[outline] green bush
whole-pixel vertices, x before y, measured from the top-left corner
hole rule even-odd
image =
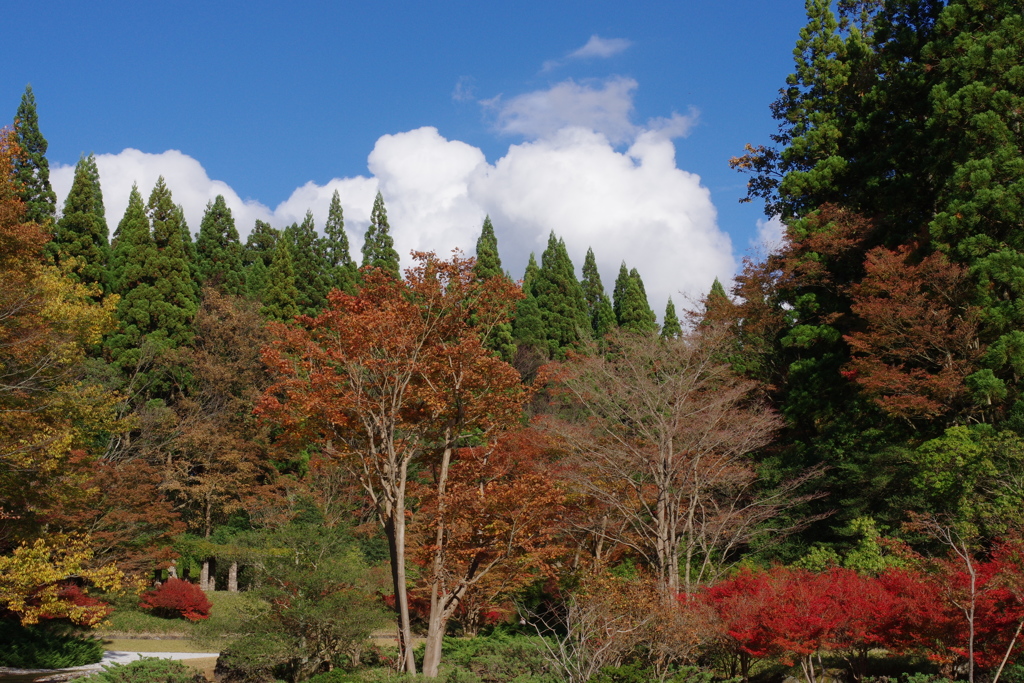
[[[46,623],[25,627],[16,622],[8,621],[0,621],[0,640],[4,645],[0,650],[0,666],[29,669],[53,669],[73,667],[96,663],[102,659],[104,649],[101,641],[78,634],[66,625],[53,623]]]
[[[362,683],[363,679],[358,673],[345,671],[340,669],[335,669],[330,671],[317,674],[308,679],[308,683]]]
[[[205,683],[207,679],[201,674],[191,669],[181,662],[174,660],[154,658],[142,658],[128,664],[114,664],[107,667],[103,670],[85,678],[78,679],[79,683]]]
[[[556,679],[545,654],[544,646],[536,636],[513,635],[497,631],[490,635],[464,639],[446,638],[443,645],[442,666],[470,672],[482,683],[494,683],[518,680],[524,682],[528,680],[540,681]],[[472,680],[464,678],[451,678],[454,683]]]

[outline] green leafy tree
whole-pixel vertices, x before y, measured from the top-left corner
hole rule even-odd
[[[508,278],[502,269],[494,228],[488,215],[484,221],[481,233],[476,245],[476,260],[474,264],[474,274],[478,279],[483,280],[495,277],[502,278]],[[497,324],[487,331],[485,346],[494,351],[505,361],[512,362],[515,355],[516,349],[513,332],[513,325],[511,321]]]
[[[534,291],[534,284],[538,276],[539,269],[534,254],[531,252],[522,283],[524,298],[518,302],[513,325],[514,340],[519,348],[543,348],[546,359],[548,353],[543,321]]]
[[[552,232],[549,237],[548,246],[542,255],[541,266],[531,287],[541,314],[550,357],[562,359],[569,348],[587,342],[591,337],[591,325],[586,301],[583,290],[575,274],[575,270],[563,241]]]
[[[592,249],[588,249],[582,270],[583,278],[581,283],[587,303],[594,339],[602,340],[616,325],[615,313],[610,300],[603,286]]]
[[[383,198],[379,191],[375,198],[362,250],[363,259],[362,266],[379,268],[390,274],[396,279],[400,279],[399,256],[394,246]]]
[[[26,206],[24,220],[44,225],[52,221],[56,210],[56,196],[50,184],[48,162],[45,155],[49,144],[40,132],[35,98],[31,86],[27,85],[15,117],[15,129],[16,141],[21,150],[22,154],[14,159],[14,175],[20,187],[20,195]]]
[[[243,258],[245,265],[245,276],[246,292],[250,298],[260,299],[267,284],[268,272],[273,259],[276,244],[280,238],[280,232],[267,223],[257,219],[255,225],[248,237],[243,252]]]
[[[222,195],[218,195],[213,201],[208,203],[201,223],[198,237],[195,244],[197,258],[196,263],[197,275],[201,284],[217,287],[227,294],[240,295],[245,292],[245,280],[242,263],[242,247],[232,214]]]
[[[644,286],[638,272],[635,268],[627,272],[624,261],[620,267],[620,271],[616,281],[615,288],[614,310],[619,327],[628,331],[640,333],[648,333],[657,331],[656,317],[648,303]]]
[[[191,322],[198,308],[198,285],[194,276],[192,255],[193,245],[181,208],[173,203],[172,194],[161,175],[157,182],[147,204],[147,210],[152,230],[154,250],[152,260],[144,264],[152,286],[153,298],[149,304],[153,328],[151,332],[165,339],[173,347],[188,343],[192,336]]]
[[[80,282],[97,285],[103,293],[110,290],[109,273],[110,245],[101,188],[94,156],[90,154],[87,158],[83,156],[76,165],[72,187],[65,201],[62,217],[56,222],[53,239],[49,247],[57,263],[64,263],[74,258],[73,273]]]
[[[122,367],[132,367],[139,359],[140,347],[143,339],[153,328],[153,317],[149,306],[155,295],[147,267],[156,257],[144,200],[137,187],[133,185],[125,213],[114,233],[110,273],[111,290],[120,297],[117,307],[118,330],[109,337],[106,343],[115,362]]]
[[[292,262],[291,251],[287,240],[283,239],[277,241],[274,253],[273,260],[267,273],[267,285],[263,291],[261,299],[263,306],[261,313],[267,317],[282,322],[289,322],[300,313],[298,301],[300,294],[295,282],[295,274]]]
[[[661,337],[668,339],[676,339],[682,337],[682,330],[680,322],[677,315],[676,309],[671,297],[668,300],[661,330]],[[717,277],[715,282],[718,283]]]
[[[300,314],[316,315],[326,306],[326,294],[333,288],[328,260],[325,256],[321,242],[316,233],[314,218],[311,212],[307,211],[303,221],[285,228],[283,236],[290,249],[294,273],[294,282],[299,294],[297,301]]]
[[[358,269],[350,254],[349,240],[344,227],[344,218],[343,211],[340,201],[339,193],[335,190],[332,196],[324,232],[323,245],[323,251],[329,267],[329,279],[331,288],[336,288],[354,295],[358,282]]]

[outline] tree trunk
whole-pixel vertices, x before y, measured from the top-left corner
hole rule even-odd
[[[432,593],[430,615],[428,623],[428,632],[425,645],[423,664],[423,675],[428,678],[437,678],[442,652],[443,637],[448,620],[443,617],[441,605],[436,604],[435,597]]]
[[[232,561],[229,567],[227,582],[227,591],[233,593],[238,593],[238,561]]]
[[[392,510],[389,520],[385,520],[384,531],[388,539],[395,599],[395,605],[398,616],[398,635],[400,660],[406,673],[415,674],[416,668],[412,645],[411,624],[406,583],[405,560],[405,519],[404,500],[400,499]]]
[[[426,678],[437,678],[442,651],[443,638],[447,622],[445,599],[447,592],[440,583],[444,564],[445,536],[446,488],[452,450],[449,446],[444,449],[437,477],[437,491],[438,503],[434,552],[431,581],[431,594],[427,636],[423,664],[423,673]]]

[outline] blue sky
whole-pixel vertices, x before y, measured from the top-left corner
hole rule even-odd
[[[519,278],[529,251],[541,251],[550,229],[564,237],[578,268],[588,245],[593,247],[609,290],[621,260],[640,269],[659,314],[668,295],[699,294],[715,275],[725,279],[757,238],[761,206],[741,203],[745,179],[726,164],[748,142],[766,142],[776,126],[767,109],[792,68],[792,48],[804,19],[802,3],[792,0],[726,0],[695,2],[528,2],[448,2],[172,2],[16,3],[6,8],[0,92],[12,119],[25,84],[32,83],[58,195],[68,189],[71,167],[83,151],[98,155],[111,231],[119,219],[132,181],[148,194],[157,174],[163,173],[195,230],[205,202],[219,192],[230,198],[244,236],[257,216],[284,225],[311,209],[321,226],[331,191],[341,192],[354,249],[359,247],[373,193],[383,191],[399,247],[472,250],[483,212],[493,215],[506,268]]]

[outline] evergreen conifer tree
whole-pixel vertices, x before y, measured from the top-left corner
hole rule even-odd
[[[581,284],[586,299],[591,322],[592,332],[595,339],[602,340],[612,329],[616,323],[614,311],[610,300],[604,289],[597,266],[596,261],[592,248],[588,248],[582,271],[583,277]]]
[[[398,253],[395,251],[382,195],[379,191],[375,198],[362,250],[363,259],[362,266],[379,268],[390,274],[397,279],[401,278]]]
[[[326,306],[326,294],[334,287],[330,281],[330,267],[323,251],[323,246],[316,233],[314,217],[308,210],[302,223],[290,225],[283,232],[284,239],[288,243],[294,272],[294,282],[299,294],[297,302],[299,313],[306,315],[316,315]]]
[[[264,267],[269,267],[272,261],[276,243],[280,236],[280,231],[274,228],[267,223],[257,219],[253,229],[248,235],[243,252],[243,261],[246,266],[250,265],[258,259],[263,261]]]
[[[488,215],[484,221],[481,233],[476,245],[476,260],[474,266],[474,275],[482,281],[493,277],[507,278],[501,267],[501,260],[498,252],[497,239],[491,222]],[[516,348],[513,331],[512,321],[497,325],[490,331],[484,341],[486,347],[494,351],[506,362],[512,362]]]
[[[276,244],[271,265],[267,273],[267,281],[261,297],[263,305],[261,312],[264,316],[280,322],[290,322],[301,312],[298,304],[300,293],[296,285],[296,280],[289,243],[288,239],[280,239]]]
[[[27,85],[15,117],[15,127],[16,140],[22,151],[22,155],[15,159],[14,166],[15,177],[21,188],[21,197],[26,206],[23,220],[44,225],[53,220],[56,210],[56,196],[50,184],[48,162],[45,155],[49,144],[40,132],[35,98],[31,86]]]
[[[482,280],[493,277],[506,275],[502,269],[495,232],[490,217],[486,216],[483,223],[481,234],[476,243],[476,261],[473,269],[476,277]]]
[[[99,179],[94,157],[90,153],[88,157],[83,156],[76,165],[72,187],[65,201],[62,217],[56,222],[53,239],[48,247],[55,261],[60,263],[75,259],[74,274],[80,282],[98,285],[104,294],[110,290],[109,275],[110,248],[108,238],[108,230]]]
[[[518,302],[516,313],[513,323],[513,332],[514,340],[518,347],[542,350],[546,358],[549,354],[546,337],[544,330],[544,324],[534,291],[534,286],[539,270],[534,254],[531,252],[524,276],[522,288],[525,297]]]
[[[153,327],[150,333],[166,339],[170,346],[174,347],[190,342],[192,335],[192,321],[198,308],[198,286],[194,277],[191,255],[193,245],[181,208],[173,203],[171,192],[161,175],[147,203],[155,251],[153,259],[145,264],[146,272],[152,283],[154,296],[150,304]]]
[[[544,332],[551,358],[563,358],[568,348],[591,339],[591,323],[583,290],[576,277],[574,268],[563,241],[552,232],[549,237],[548,247],[542,255],[541,264],[533,284],[533,289],[544,325]]]
[[[117,307],[118,329],[106,339],[106,345],[115,364],[126,369],[134,367],[139,360],[143,338],[154,329],[155,317],[151,304],[157,295],[147,267],[156,260],[156,247],[152,239],[149,222],[143,198],[137,187],[133,185],[125,213],[114,233],[112,248],[110,275],[111,291],[120,297]]]
[[[638,272],[635,268],[627,272],[625,262],[620,266],[620,272],[615,285],[616,298],[614,304],[618,325],[624,330],[640,333],[651,333],[657,330],[656,316],[650,308],[642,281]]]
[[[246,285],[242,262],[242,248],[231,210],[227,206],[223,196],[219,195],[207,205],[196,242],[196,266],[198,279],[201,284],[215,286],[227,294],[240,295],[246,291]]]
[[[661,330],[661,337],[667,339],[676,339],[682,336],[682,329],[671,295],[668,300]]]
[[[336,288],[351,294],[355,293],[358,280],[358,269],[350,254],[349,240],[344,227],[343,209],[340,202],[339,192],[335,190],[330,204],[327,221],[325,225],[324,252],[330,270],[329,275],[330,288]]]

